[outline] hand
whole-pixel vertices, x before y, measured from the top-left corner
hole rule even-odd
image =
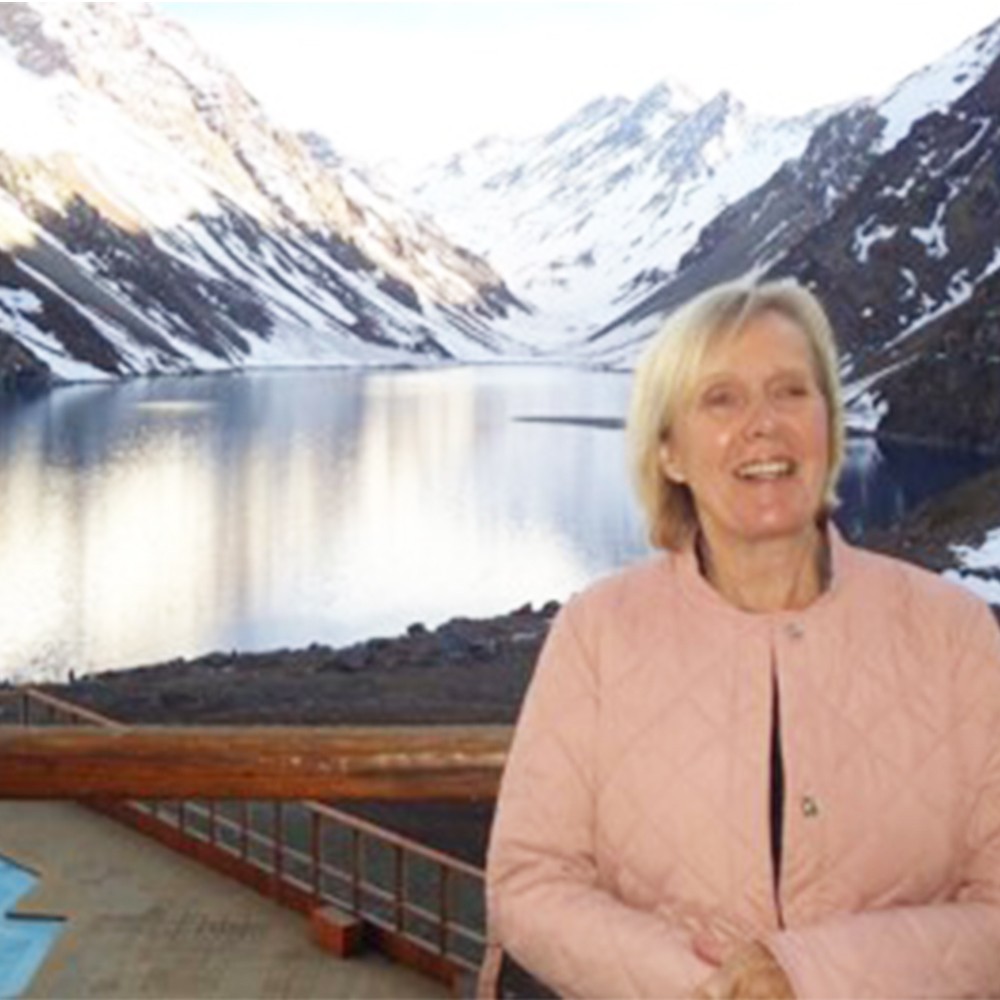
[[[715,972],[696,991],[694,1000],[795,1000],[794,990],[786,974],[767,947],[758,942],[749,942],[731,953]]]

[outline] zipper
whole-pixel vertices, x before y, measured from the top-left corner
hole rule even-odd
[[[784,929],[784,920],[781,893],[782,860],[784,845],[785,791],[785,775],[781,731],[780,688],[776,664],[772,654],[772,713],[771,717],[769,823],[772,870],[772,885],[776,918],[779,929]]]

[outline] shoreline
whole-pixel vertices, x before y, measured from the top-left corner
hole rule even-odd
[[[538,609],[529,605],[489,618],[454,617],[432,630],[418,623],[393,638],[378,637],[338,648],[322,644],[260,652],[215,652],[196,657],[84,675],[68,681],[37,684],[39,689],[130,724],[285,724],[318,725],[486,724],[514,722],[548,626],[561,605],[552,600]]]

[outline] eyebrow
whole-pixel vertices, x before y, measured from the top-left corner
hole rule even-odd
[[[694,385],[701,385],[717,379],[740,378],[740,369],[724,369],[713,372],[709,372],[698,375],[694,381]],[[799,375],[804,374],[815,375],[813,367],[806,361],[801,365],[785,366],[768,375],[767,379],[789,375]]]

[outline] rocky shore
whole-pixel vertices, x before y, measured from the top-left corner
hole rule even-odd
[[[215,653],[197,658],[87,676],[66,684],[42,686],[46,691],[119,720],[139,724],[383,724],[513,723],[539,650],[558,605],[553,602],[537,609],[527,606],[490,619],[456,618],[432,630],[414,623],[402,637],[373,639],[337,650],[317,644],[301,650],[279,650],[263,653]],[[482,865],[493,808],[491,803],[409,803],[351,802],[338,805],[424,843]]]
[[[864,543],[938,572],[951,568],[955,565],[953,546],[977,546],[982,544],[987,534],[1000,525],[1000,467],[972,478],[921,505],[890,529],[869,532]]]
[[[513,723],[540,647],[558,605],[554,602],[536,610],[529,606],[489,619],[455,618],[432,630],[415,623],[401,637],[377,638],[339,649],[317,644],[298,650],[284,649],[259,653],[214,653],[201,657],[85,676],[69,683],[45,685],[44,690],[120,720],[141,724],[382,724]]]

